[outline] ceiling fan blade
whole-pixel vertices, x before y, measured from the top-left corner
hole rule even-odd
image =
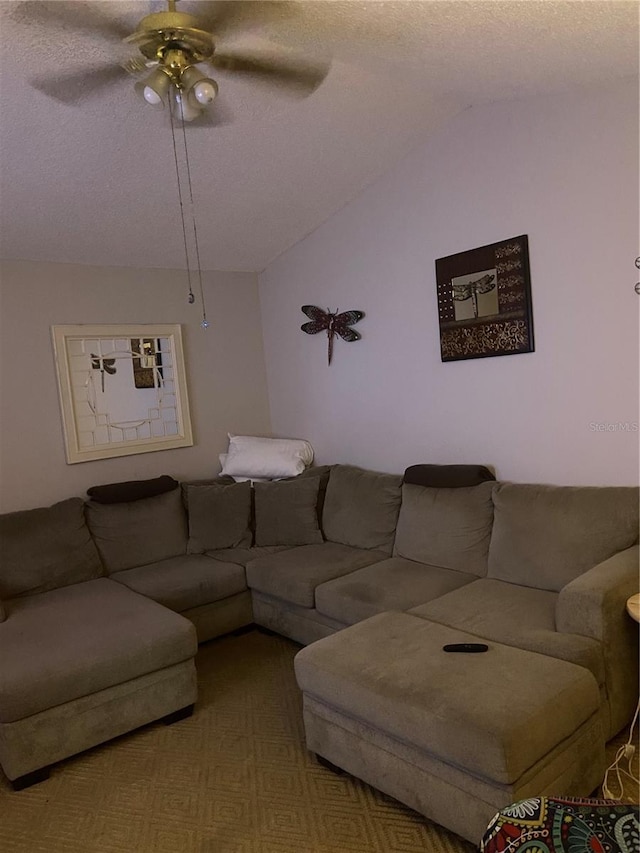
[[[303,94],[310,94],[320,85],[327,75],[330,66],[329,62],[321,63],[295,57],[286,58],[281,56],[237,54],[220,54],[216,52],[209,62],[216,70],[250,76],[267,81],[296,90]]]
[[[50,97],[67,104],[74,104],[91,97],[102,89],[119,81],[126,79],[124,69],[118,65],[108,65],[89,68],[63,75],[59,75],[54,78],[43,77],[30,81],[32,86],[39,91]]]
[[[199,0],[199,2],[192,4],[192,8],[184,9],[198,17],[201,26],[213,34],[215,40],[240,33],[244,33],[267,26],[272,22],[278,22],[300,14],[298,4],[285,0]]]
[[[99,39],[110,38],[121,40],[131,32],[131,26],[123,24],[113,18],[113,5],[108,2],[80,2],[65,0],[55,0],[55,2],[34,2],[29,0],[17,4],[12,14],[18,20],[22,20],[31,25],[39,23],[48,26],[57,26],[64,29],[88,33]]]

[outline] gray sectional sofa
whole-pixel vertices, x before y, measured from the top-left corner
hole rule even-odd
[[[477,841],[493,813],[515,799],[540,794],[588,795],[600,783],[604,769],[604,743],[631,720],[638,696],[637,626],[625,614],[625,602],[638,588],[638,489],[557,487],[494,482],[483,468],[415,466],[402,477],[338,465],[312,468],[293,480],[249,485],[219,479],[179,485],[170,479],[95,488],[88,503],[76,497],[52,506],[0,516],[0,766],[17,789],[45,777],[50,764],[154,720],[172,720],[190,713],[197,698],[194,658],[198,643],[254,623],[306,645],[295,658],[296,673],[303,695],[307,746],[331,765],[354,774],[470,840]],[[489,647],[485,654],[446,653],[443,645],[482,641]]]

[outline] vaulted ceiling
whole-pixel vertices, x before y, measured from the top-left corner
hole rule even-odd
[[[186,125],[202,268],[259,271],[279,254],[301,239],[457,112],[496,100],[543,94],[638,74],[638,3],[539,0],[336,2],[329,0],[246,4],[238,13],[238,27],[218,42],[219,50],[259,50],[331,64],[325,80],[309,97],[301,98],[252,78],[215,72],[221,93],[214,104],[214,123]],[[133,91],[134,80],[123,71],[110,86],[95,88],[92,70],[127,56],[96,21],[97,15],[131,32],[143,15],[166,7],[156,2],[72,2],[73,16],[56,14],[66,3],[0,2],[1,61],[0,72],[0,230],[2,257],[132,267],[182,267],[183,255],[170,126],[167,112],[151,110]],[[86,68],[86,80],[71,87],[63,101],[48,95],[46,82]],[[178,10],[195,13],[211,11],[212,3],[184,0]],[[90,6],[91,22],[82,14]]]

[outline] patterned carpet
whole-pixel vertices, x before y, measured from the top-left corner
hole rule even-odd
[[[156,723],[55,766],[49,780],[18,793],[13,792],[0,771],[0,853],[249,853],[366,853],[370,851],[456,853],[470,853],[474,847],[348,775],[341,777],[318,765],[304,745],[300,695],[293,674],[292,659],[300,647],[282,638],[254,631],[216,640],[201,646],[196,662],[199,676],[199,698],[193,717],[169,727]]]
[[[292,660],[299,647],[285,639],[255,631],[202,645],[196,661],[201,684],[194,717],[167,727],[157,723],[64,762],[53,769],[50,780],[15,794],[0,772],[0,852],[5,853],[243,853],[414,853],[471,853],[473,846],[350,776],[339,776],[320,766],[305,749],[300,698],[293,674]]]

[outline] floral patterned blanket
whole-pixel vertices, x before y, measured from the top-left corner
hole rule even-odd
[[[480,844],[480,853],[511,853],[515,851],[531,853],[640,853],[640,806],[608,800],[540,797],[520,801],[501,810],[490,823]]]

